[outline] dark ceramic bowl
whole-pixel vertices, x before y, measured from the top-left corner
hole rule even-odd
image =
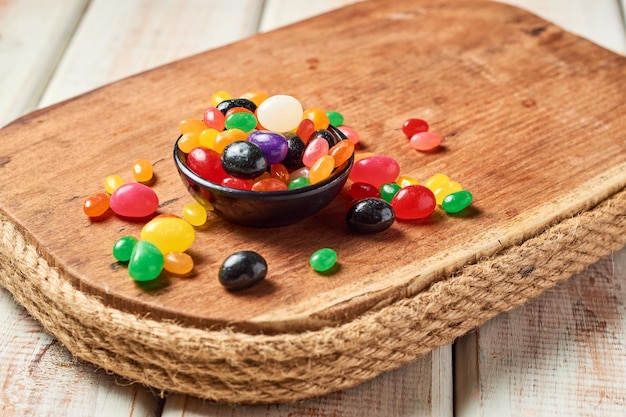
[[[215,214],[231,222],[247,226],[262,227],[276,227],[296,223],[314,214],[329,204],[338,194],[345,184],[354,160],[354,156],[341,166],[337,168],[329,178],[321,182],[294,190],[264,192],[240,190],[219,185],[202,178],[192,171],[186,164],[186,154],[179,149],[177,140],[174,146],[173,157],[180,176],[191,195],[199,202],[208,208],[212,207]],[[333,131],[345,140],[345,136],[337,129],[330,126]]]

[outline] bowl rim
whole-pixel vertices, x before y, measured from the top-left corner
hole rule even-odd
[[[208,188],[213,192],[217,192],[235,198],[241,198],[267,200],[287,200],[299,198],[315,194],[335,184],[344,180],[349,173],[354,161],[354,152],[348,160],[338,167],[332,175],[320,182],[303,187],[289,190],[269,191],[258,191],[244,190],[228,187],[214,183],[198,175],[186,165],[181,156],[184,152],[179,148],[178,143],[183,135],[180,135],[174,143],[173,152],[174,161],[178,169],[187,177],[204,188]],[[338,128],[329,125],[329,130],[331,128],[341,136],[343,140],[348,140]]]

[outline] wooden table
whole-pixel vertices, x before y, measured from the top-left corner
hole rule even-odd
[[[289,405],[235,407],[211,403],[179,394],[162,398],[150,389],[132,384],[75,359],[18,306],[6,290],[0,289],[0,416],[58,415],[209,416],[476,416],[626,415],[626,249],[622,249],[523,307],[501,315],[448,346],[440,347],[425,357],[353,389]],[[296,1],[292,0],[234,0],[227,2],[208,0],[157,0],[150,2],[133,0],[8,0],[0,3],[0,126],[29,111],[79,94],[134,73],[349,4],[355,0]],[[614,0],[507,0],[618,53],[626,54],[625,0]]]

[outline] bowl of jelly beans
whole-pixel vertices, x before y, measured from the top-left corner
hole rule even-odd
[[[306,116],[307,112],[294,97],[286,95],[269,96],[258,104],[246,98],[227,99],[205,110],[202,120],[186,121],[186,123],[203,123],[197,129],[188,131],[183,126],[174,146],[173,157],[180,176],[190,194],[199,202],[217,215],[233,223],[257,227],[275,227],[296,223],[316,213],[328,205],[339,193],[347,181],[354,159],[354,144],[336,127],[327,122],[321,126]]]

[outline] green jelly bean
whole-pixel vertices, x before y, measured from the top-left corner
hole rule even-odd
[[[471,204],[473,200],[473,196],[469,191],[465,190],[461,190],[450,194],[446,196],[443,200],[442,205],[443,210],[447,213],[457,213],[465,209]]]
[[[115,259],[120,262],[126,262],[130,260],[133,249],[138,241],[135,237],[129,236],[125,236],[118,239],[114,244],[112,252]]]
[[[396,194],[401,188],[398,184],[394,183],[387,183],[382,185],[379,189],[380,195],[382,199],[388,202],[392,202],[391,201]]]
[[[225,125],[226,129],[230,129],[235,128],[239,129],[245,132],[250,132],[257,127],[257,119],[253,114],[245,112],[238,112],[232,114],[227,117],[225,121]]]
[[[163,255],[156,245],[148,241],[139,240],[134,247],[129,261],[128,270],[129,275],[136,281],[144,282],[156,279],[162,272],[164,264],[164,257]]]
[[[295,189],[304,187],[310,185],[310,182],[308,178],[304,177],[297,177],[290,181],[288,185],[288,189]]]
[[[329,270],[336,264],[337,260],[337,255],[336,251],[330,248],[323,248],[314,252],[311,256],[309,262],[311,266],[315,271],[320,272],[325,272]]]
[[[344,116],[340,113],[336,111],[328,111],[326,113],[329,119],[329,123],[334,126],[336,127],[341,126],[344,122]]]

